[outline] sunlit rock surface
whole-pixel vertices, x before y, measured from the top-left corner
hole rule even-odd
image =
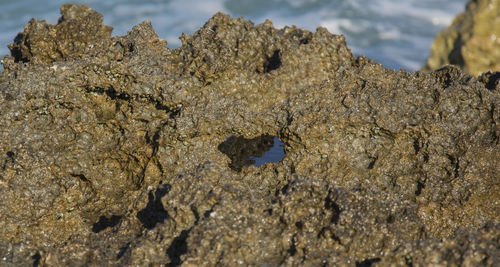
[[[5,70],[0,80],[0,265],[69,266],[113,266],[163,264],[276,266],[345,265],[490,265],[500,262],[500,199],[500,96],[497,75],[482,76],[479,80],[451,66],[431,73],[392,71],[362,57],[354,59],[343,38],[320,28],[314,33],[292,27],[276,30],[270,21],[260,25],[218,13],[193,35],[182,35],[182,47],[169,51],[148,22],[134,27],[126,36],[110,37],[110,28],[101,24],[101,15],[86,7],[65,5],[58,26],[32,20],[11,46],[12,55],[3,59]],[[234,169],[233,156],[256,157],[270,147],[273,135],[283,142],[286,155],[281,161],[255,167],[245,160]],[[248,148],[222,145],[233,136],[250,140],[263,139]]]
[[[457,16],[449,27],[439,34],[432,45],[431,54],[424,69],[426,71],[438,69],[447,64],[450,64],[458,66],[471,75],[479,75],[483,73],[500,71],[500,0],[473,0],[468,3],[465,11]]]

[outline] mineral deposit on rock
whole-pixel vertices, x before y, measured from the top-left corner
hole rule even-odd
[[[439,34],[432,45],[431,54],[424,69],[426,71],[438,69],[447,64],[450,64],[458,66],[468,73],[476,76],[489,71],[500,71],[500,0],[472,0],[467,5],[466,10],[455,18],[452,25]]]
[[[111,37],[111,27],[103,26],[101,15],[85,6],[64,5],[57,26],[32,19],[10,47],[13,55],[3,58],[4,71],[0,78],[0,266],[147,266],[163,264],[171,266],[255,265],[262,266],[351,266],[494,265],[500,263],[500,93],[498,72],[475,78],[451,66],[430,73],[393,71],[363,57],[354,58],[342,37],[319,27],[314,33],[293,27],[275,29],[269,20],[260,25],[216,13],[196,34],[181,36],[183,47],[170,51],[147,22],[137,25],[125,36]],[[281,161],[256,167],[240,157],[255,157],[271,146],[274,135],[283,142],[286,155]]]

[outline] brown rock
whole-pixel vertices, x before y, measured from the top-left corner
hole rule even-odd
[[[16,61],[36,61],[48,63],[58,60],[71,58],[88,57],[93,56],[106,48],[109,43],[112,27],[102,25],[102,15],[86,6],[65,5],[61,7],[61,17],[58,21],[58,25],[49,25],[44,21],[37,21],[32,19],[25,28],[24,32],[19,34],[15,39],[14,44],[9,45],[12,55]]]
[[[458,66],[468,73],[476,76],[489,71],[500,71],[500,1],[496,0],[472,0],[467,5],[466,10],[455,18],[452,25],[439,34],[432,45],[431,54],[423,70],[428,71],[438,69],[445,65],[450,64]]]
[[[95,13],[84,7],[64,6],[63,13],[74,19],[66,34],[53,37],[46,31],[57,26],[29,27],[20,36],[38,36],[24,39],[38,49],[21,48],[24,41],[11,46],[14,57],[6,57],[0,81],[0,265],[105,266],[178,264],[205,265],[347,265],[396,264],[493,265],[500,260],[499,224],[500,95],[497,72],[475,78],[452,66],[428,74],[389,70],[362,57],[354,59],[342,36],[333,35],[321,28],[313,33],[290,26],[277,31],[269,21],[259,25],[218,13],[195,34],[182,36],[183,46],[169,51],[148,22],[136,26],[125,36],[81,39],[86,45],[52,57],[58,43],[69,45],[75,30],[108,29],[99,23],[88,25],[87,16]],[[235,157],[256,157],[269,146],[274,135],[283,142],[287,156],[280,162],[250,167],[251,159]],[[39,45],[37,40],[52,40],[50,45]],[[246,141],[253,140],[248,151],[242,148]],[[225,146],[232,135],[236,146]]]

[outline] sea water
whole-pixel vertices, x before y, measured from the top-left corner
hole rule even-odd
[[[241,17],[259,24],[269,18],[277,28],[294,25],[314,32],[317,27],[325,27],[332,33],[345,35],[348,46],[355,55],[363,55],[375,60],[388,68],[397,69],[416,70],[423,66],[430,52],[430,46],[436,34],[448,26],[456,15],[464,10],[467,0],[293,0],[105,0],[74,0],[73,4],[85,4],[103,14],[104,24],[114,27],[113,35],[123,35],[134,26],[146,20],[150,21],[161,39],[167,40],[169,48],[175,48],[180,46],[179,36],[183,33],[192,34],[198,29],[214,14],[219,11],[229,14],[234,18]],[[45,20],[51,24],[56,24],[59,16],[59,8],[68,1],[50,0],[46,1],[32,0],[0,0],[0,58],[9,53],[8,46],[31,18]]]

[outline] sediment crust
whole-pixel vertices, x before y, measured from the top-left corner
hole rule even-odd
[[[125,36],[111,37],[111,28],[103,25],[101,15],[85,6],[64,5],[57,26],[32,19],[10,47],[12,55],[3,59],[4,71],[0,78],[0,243],[0,265],[71,266],[80,265],[113,266],[163,264],[176,265],[314,265],[339,266],[436,265],[492,266],[500,261],[500,182],[500,97],[497,72],[475,78],[452,66],[429,73],[393,71],[363,57],[354,58],[343,38],[319,27],[315,33],[292,27],[277,30],[269,20],[260,25],[218,13],[193,35],[181,35],[183,46],[171,51],[147,22],[137,25]],[[242,151],[220,151],[220,145],[233,135],[249,139],[261,136],[277,136],[284,143],[286,155],[282,162],[233,169],[228,155],[242,155]]]

